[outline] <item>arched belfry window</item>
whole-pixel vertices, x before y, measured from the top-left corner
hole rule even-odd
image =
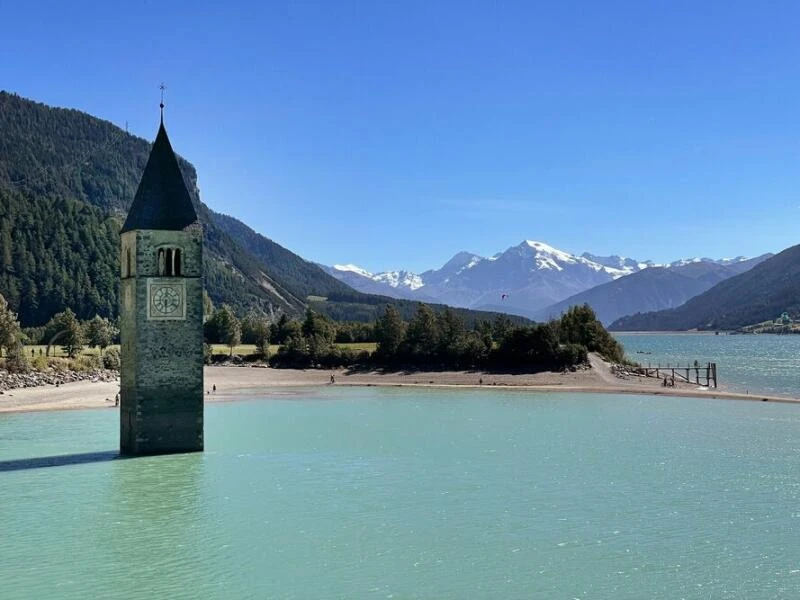
[[[178,248],[160,248],[158,251],[158,276],[180,276],[182,271],[181,258],[181,250]]]

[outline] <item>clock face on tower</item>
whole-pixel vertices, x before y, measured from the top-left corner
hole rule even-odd
[[[148,318],[152,320],[155,319],[185,319],[185,289],[183,283],[175,282],[167,282],[151,281],[148,287]]]

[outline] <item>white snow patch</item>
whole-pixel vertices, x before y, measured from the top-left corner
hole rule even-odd
[[[614,279],[633,273],[638,270],[630,266],[609,267],[592,260],[565,252],[542,242],[527,239],[524,243],[529,247],[535,251],[536,264],[538,269],[562,271],[564,269],[561,265],[565,264],[569,265],[580,264],[597,272],[605,272]]]
[[[472,268],[483,260],[483,258],[478,256],[473,256],[471,260],[465,265],[456,271],[456,275],[460,274],[464,271]],[[493,259],[488,259],[491,260]]]
[[[530,240],[526,240],[526,244],[531,248],[537,251],[537,257],[539,253],[548,254],[556,260],[572,264],[576,262],[578,258],[573,255],[553,247],[541,242]]]
[[[564,269],[551,257],[545,256],[541,256],[537,254],[536,259],[536,264],[538,269],[543,270],[552,270],[561,271]]]
[[[384,283],[394,288],[402,287],[414,290],[424,286],[424,282],[420,276],[411,272],[402,270],[400,271],[390,271],[377,274],[371,277],[374,281]]]
[[[366,270],[362,268],[352,264],[345,265],[333,265],[333,268],[339,271],[352,272],[357,274],[371,279],[373,278],[373,274]]]

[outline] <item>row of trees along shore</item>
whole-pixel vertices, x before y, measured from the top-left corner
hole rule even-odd
[[[613,362],[623,362],[623,348],[605,329],[588,305],[573,307],[560,318],[547,323],[524,326],[513,325],[508,318],[498,317],[491,321],[478,321],[472,329],[450,308],[437,313],[423,303],[410,321],[404,322],[395,308],[388,304],[375,324],[353,323],[337,323],[309,308],[302,321],[288,319],[285,315],[272,324],[255,314],[248,315],[240,321],[229,307],[224,305],[206,322],[206,342],[226,344],[232,350],[240,343],[254,343],[262,358],[266,356],[270,343],[280,346],[277,353],[269,358],[271,366],[293,368],[367,366],[396,368],[455,369],[488,368],[496,369],[541,370],[569,368],[587,362],[587,352],[596,352]],[[376,343],[375,351],[358,350],[340,345],[353,342]]]
[[[40,327],[23,329],[18,321],[17,314],[12,311],[4,297],[0,294],[0,355],[5,355],[6,359],[4,365],[10,371],[27,371],[32,367],[39,370],[48,366],[47,358],[52,346],[60,346],[64,354],[71,359],[76,358],[86,346],[99,347],[101,356],[95,356],[95,361],[82,361],[81,368],[98,368],[119,369],[119,349],[107,347],[118,342],[119,331],[115,323],[109,319],[97,316],[81,323],[70,308],[53,316],[47,324]],[[25,348],[25,344],[43,345],[47,347],[45,355],[39,348],[38,354],[33,348]]]
[[[268,360],[271,366],[290,368],[372,367],[442,369],[489,369],[544,370],[569,368],[587,362],[587,352],[596,352],[613,362],[624,361],[623,348],[604,328],[588,305],[572,307],[559,319],[541,324],[515,325],[506,317],[497,317],[492,321],[478,321],[470,329],[451,308],[437,313],[430,307],[422,303],[409,321],[403,321],[395,307],[387,305],[375,323],[338,322],[309,309],[302,320],[293,320],[284,315],[272,323],[264,314],[250,312],[240,319],[228,304],[215,310],[211,306],[204,327],[207,362],[225,357],[212,357],[211,344],[227,344],[232,357],[236,347],[243,343],[255,345],[255,352],[247,358],[254,360]],[[14,313],[0,294],[0,351],[5,350],[6,357],[24,359],[18,356],[22,344],[58,344],[69,357],[77,356],[85,346],[99,347],[103,356],[109,355],[108,366],[118,365],[119,355],[116,349],[103,350],[119,341],[119,331],[115,322],[100,316],[81,322],[69,308],[57,314],[43,327],[22,329]],[[345,345],[354,343],[375,344],[375,351],[358,350]],[[279,349],[273,356],[269,355],[270,344],[277,345]]]

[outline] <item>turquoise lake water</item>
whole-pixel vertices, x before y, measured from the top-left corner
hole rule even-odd
[[[734,391],[800,397],[800,335],[724,335],[702,334],[615,334],[616,338],[623,343],[628,357],[641,364],[679,364],[684,366],[697,360],[701,364],[716,362],[718,366],[718,376],[720,387]]]
[[[118,415],[115,409],[0,415],[0,598],[22,598],[370,598],[759,599],[800,597],[800,407],[787,404],[721,400],[484,390],[424,390],[330,387],[206,407],[206,453],[111,461],[118,442]]]

